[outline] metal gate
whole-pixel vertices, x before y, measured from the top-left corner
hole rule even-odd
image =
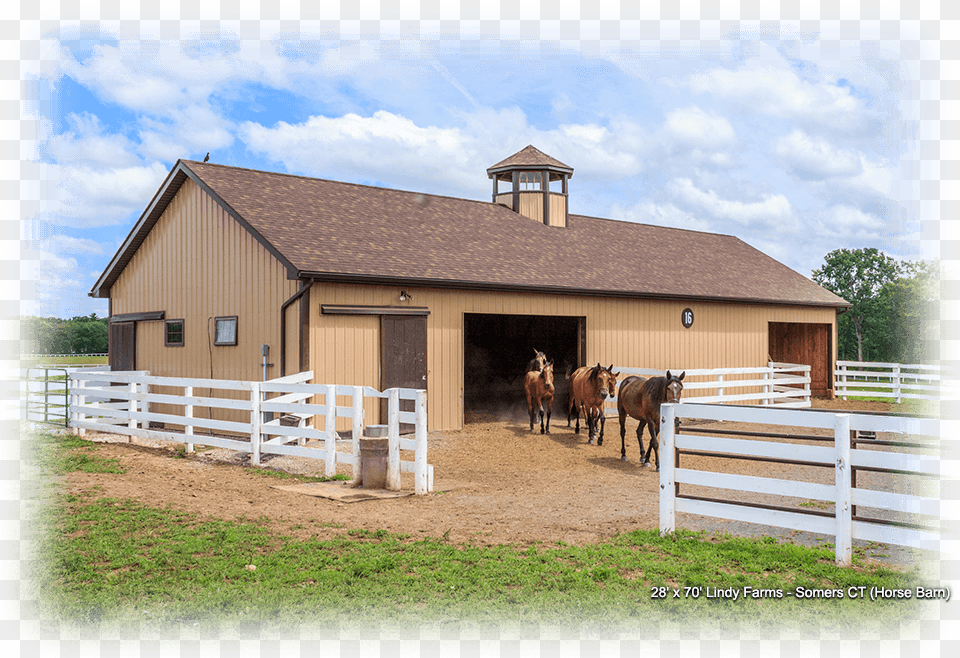
[[[24,382],[25,386],[25,420],[29,422],[38,422],[68,428],[69,412],[68,414],[70,396],[68,371],[64,368],[44,367],[35,367],[26,369]]]

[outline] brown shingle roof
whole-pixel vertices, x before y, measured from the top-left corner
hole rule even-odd
[[[573,174],[573,168],[540,151],[531,145],[530,145],[487,169],[488,177],[491,178],[496,174],[522,167],[539,168],[544,168],[565,173],[571,178]]]
[[[849,306],[845,301],[735,237],[575,215],[570,215],[568,228],[548,227],[497,204],[395,190],[183,160],[180,166],[185,176],[169,175],[167,183],[178,186],[188,175],[215,196],[295,274],[325,279],[512,290],[530,290],[616,296],[708,299],[827,306]],[[104,297],[129,258],[138,243],[163,211],[156,200],[172,197],[163,187],[91,294]]]

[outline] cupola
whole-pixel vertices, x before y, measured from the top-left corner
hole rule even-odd
[[[573,169],[529,145],[524,149],[487,169],[488,177],[493,180],[493,202],[506,206],[521,215],[550,226],[566,227],[568,215],[568,180],[572,177]],[[550,183],[560,181],[560,192],[550,190]],[[502,192],[499,185],[504,182],[508,184],[506,190]]]

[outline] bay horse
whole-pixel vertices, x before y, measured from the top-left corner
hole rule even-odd
[[[586,366],[579,368],[568,377],[569,385],[568,428],[576,408],[576,424],[575,433],[580,434],[580,413],[583,412],[588,428],[588,443],[593,444],[596,437],[599,445],[602,445],[605,417],[603,411],[603,401],[615,394],[617,383],[616,378],[621,373],[612,373],[613,364],[604,369],[599,362],[595,367]],[[599,432],[597,428],[599,420]]]
[[[617,405],[620,423],[621,449],[621,461],[627,461],[625,450],[625,426],[627,414],[640,422],[636,431],[643,465],[650,466],[649,458],[652,450],[655,454],[656,471],[660,471],[658,434],[660,421],[660,408],[663,403],[679,403],[683,387],[682,381],[685,375],[685,371],[676,376],[667,371],[665,377],[654,377],[648,380],[634,376],[627,377],[621,384],[617,397]],[[649,429],[650,437],[649,447],[644,454],[642,435],[645,427]]]
[[[539,413],[540,434],[550,434],[549,424],[552,413],[552,404],[555,391],[553,367],[553,362],[547,362],[540,371],[528,371],[525,377],[524,385],[530,417],[530,430],[534,431],[535,416]],[[546,425],[544,428],[544,407],[546,411]]]
[[[535,349],[534,348],[535,357],[529,361],[525,371],[525,373],[533,371],[542,371],[544,367],[547,363],[547,359],[544,353]]]

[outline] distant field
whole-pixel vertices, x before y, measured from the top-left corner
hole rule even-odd
[[[50,356],[28,357],[22,357],[21,362],[24,367],[31,367],[47,365],[58,366],[81,365],[108,365],[108,356],[84,355],[72,355],[70,356]]]

